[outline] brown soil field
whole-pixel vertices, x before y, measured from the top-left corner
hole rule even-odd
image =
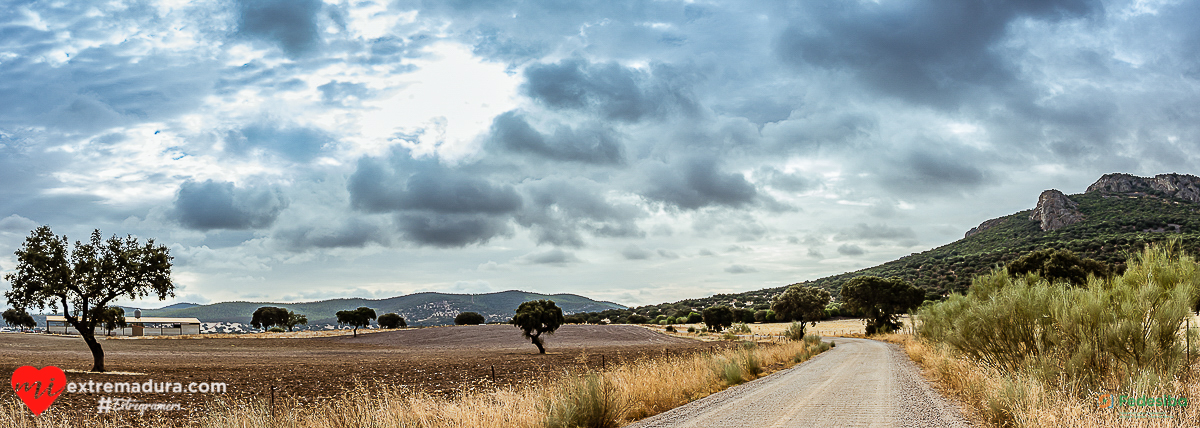
[[[568,371],[667,354],[701,352],[733,344],[705,342],[670,336],[635,326],[565,325],[546,339],[547,354],[539,355],[536,348],[514,327],[506,325],[488,325],[408,329],[359,335],[293,339],[247,339],[235,338],[143,340],[101,339],[108,374],[87,373],[93,359],[84,341],[77,337],[10,333],[0,334],[0,373],[11,373],[23,364],[38,367],[53,365],[66,371],[69,382],[182,382],[226,382],[227,394],[62,394],[51,411],[94,412],[100,396],[131,398],[150,403],[180,403],[186,412],[202,411],[212,399],[223,396],[236,402],[268,397],[273,387],[278,400],[315,402],[361,384],[405,385],[419,391],[445,395],[502,386],[537,382]]]

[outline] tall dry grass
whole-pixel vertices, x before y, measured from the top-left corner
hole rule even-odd
[[[761,376],[769,366],[786,367],[805,360],[829,348],[815,336],[801,341],[762,346],[750,343],[738,348],[696,354],[634,360],[606,368],[564,373],[539,385],[496,388],[492,391],[467,393],[453,398],[434,396],[412,390],[402,385],[362,384],[337,396],[314,405],[285,400],[274,403],[274,410],[264,399],[246,402],[220,401],[211,403],[207,412],[194,421],[177,421],[168,419],[169,414],[147,413],[148,418],[140,418],[134,413],[93,414],[49,411],[36,419],[16,398],[0,402],[0,426],[18,428],[71,427],[167,427],[184,426],[209,428],[252,427],[315,427],[320,428],[397,427],[445,428],[454,427],[610,427],[657,414],[728,387]]]

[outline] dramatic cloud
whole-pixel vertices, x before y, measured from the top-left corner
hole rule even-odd
[[[218,229],[255,229],[268,227],[272,225],[283,209],[287,208],[288,201],[279,190],[267,187],[235,187],[234,183],[208,180],[202,182],[187,181],[180,185],[172,212],[173,218],[186,228],[203,231]]]
[[[74,238],[92,230],[149,237],[170,245],[179,260],[177,282],[211,301],[327,297],[352,293],[387,296],[419,291],[518,289],[576,293],[636,305],[799,282],[854,270],[954,241],[984,220],[1031,208],[1045,188],[1078,193],[1103,173],[1200,173],[1200,7],[1195,2],[1098,0],[948,2],[931,0],[802,2],[586,1],[571,4],[511,1],[297,1],[115,2],[27,2],[0,9],[0,259],[2,271],[28,229],[45,223]]]
[[[708,158],[693,158],[674,166],[658,163],[647,166],[645,174],[645,189],[641,193],[650,199],[664,202],[683,209],[696,209],[713,205],[736,207],[747,205],[754,201],[758,190],[739,173],[720,172],[716,160]]]

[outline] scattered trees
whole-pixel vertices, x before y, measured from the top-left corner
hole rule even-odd
[[[120,307],[111,306],[102,308],[97,316],[100,322],[105,330],[107,335],[111,335],[112,330],[120,328],[121,329],[125,328],[127,324],[124,317],[124,310]]]
[[[475,312],[462,312],[456,316],[454,321],[456,325],[478,325],[487,322],[484,316]]]
[[[406,320],[396,313],[386,313],[378,317],[377,321],[380,327],[386,329],[407,328]]]
[[[859,276],[845,283],[841,288],[840,295],[848,310],[862,312],[867,319],[866,331],[868,335],[898,330],[901,324],[898,320],[898,315],[919,306],[924,300],[924,291],[898,278],[889,278],[885,279],[873,276]]]
[[[374,310],[367,307],[360,307],[354,310],[337,311],[336,316],[339,324],[344,324],[353,326],[353,337],[357,337],[357,328],[369,326],[371,321],[377,318]]]
[[[719,305],[705,308],[702,313],[703,321],[710,331],[720,331],[727,327],[731,326],[735,319],[732,309],[727,306]]]
[[[152,295],[162,300],[174,296],[175,287],[170,278],[172,258],[166,246],[156,245],[151,238],[144,245],[131,235],[123,239],[114,236],[105,241],[99,230],[94,230],[89,241],[85,243],[75,241],[73,250],[68,250],[69,242],[66,236],[56,236],[48,226],[42,226],[32,231],[16,254],[18,263],[14,272],[4,276],[12,286],[4,295],[12,307],[23,309],[34,307],[58,311],[61,303],[63,316],[80,334],[93,354],[93,372],[105,372],[103,349],[95,337],[95,329],[100,323],[98,308],[103,308],[117,298],[139,299]]]
[[[798,321],[801,336],[802,337],[807,324],[814,325],[825,316],[825,308],[832,298],[827,290],[817,287],[794,284],[776,298],[772,306],[776,319],[784,321]]]
[[[521,329],[524,337],[528,338],[538,349],[540,354],[545,354],[545,351],[542,334],[553,334],[565,321],[561,309],[551,300],[534,300],[522,303],[517,309],[511,323]]]
[[[10,326],[17,327],[23,330],[27,328],[35,328],[37,325],[36,320],[29,314],[23,310],[14,308],[11,308],[3,312],[2,316],[5,323]]]

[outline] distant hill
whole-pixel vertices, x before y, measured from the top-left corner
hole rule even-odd
[[[1150,178],[1121,174],[1107,174],[1081,194],[1065,195],[1055,189],[1042,192],[1036,208],[985,221],[968,232],[964,238],[943,246],[864,269],[804,282],[827,289],[836,297],[842,284],[852,278],[865,275],[902,278],[924,289],[932,296],[964,291],[970,286],[972,277],[1034,250],[1046,248],[1066,249],[1117,266],[1122,265],[1130,253],[1137,252],[1147,244],[1179,238],[1184,249],[1191,254],[1200,256],[1200,177],[1180,174],[1163,174]],[[766,309],[774,296],[782,292],[785,286],[732,294],[722,294],[709,297],[635,308],[634,312],[643,314],[672,313],[683,308],[697,309],[717,304]]]
[[[302,303],[226,302],[206,305],[178,304],[159,309],[142,309],[142,315],[149,317],[195,317],[206,323],[224,322],[248,324],[255,310],[263,306],[275,306],[284,308],[307,316],[310,325],[336,324],[336,312],[364,306],[372,308],[379,314],[394,312],[404,317],[408,325],[434,325],[453,324],[454,317],[461,312],[476,312],[482,314],[490,322],[505,321],[511,318],[520,304],[529,300],[548,299],[554,301],[565,313],[592,312],[610,309],[625,309],[623,305],[602,301],[598,301],[572,294],[547,295],[520,291],[506,291],[486,294],[456,294],[425,292],[383,299],[366,299],[358,298],[336,299]],[[126,316],[132,316],[132,308],[127,308]]]

